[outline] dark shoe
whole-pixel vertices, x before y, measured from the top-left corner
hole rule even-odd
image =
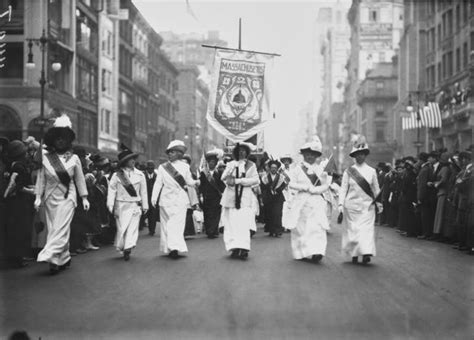
[[[363,264],[366,264],[370,263],[371,259],[371,255],[363,255],[363,259],[362,260]]]
[[[312,258],[312,262],[316,263],[320,263],[323,257],[323,255],[319,254],[315,255],[313,255]]]
[[[232,258],[238,258],[240,255],[240,249],[233,249],[230,256]]]
[[[52,275],[57,275],[55,274],[59,273],[59,269],[58,265],[50,263],[49,268],[49,273]]]
[[[419,236],[417,236],[417,240],[418,239],[422,240],[427,239],[427,236],[423,235]]]
[[[87,250],[82,248],[79,248],[78,250],[77,248],[75,252],[78,254],[83,254],[87,252]]]
[[[71,259],[63,265],[59,266],[59,270],[63,271],[64,270],[70,267],[71,263]]]
[[[250,230],[250,237],[253,237],[254,236],[256,232],[254,230]]]
[[[244,250],[242,249],[239,256],[240,259],[245,260],[248,258],[249,251],[248,250]]]
[[[353,264],[357,264],[358,262],[358,257],[352,257],[352,262]]]
[[[214,235],[210,234],[212,235],[207,235],[208,240],[209,239],[213,239],[217,238],[217,235]]]
[[[123,255],[123,257],[125,261],[129,261],[131,252],[131,250],[124,250]]]
[[[224,232],[224,227],[220,227],[219,229],[219,233],[223,234]]]
[[[155,231],[150,231],[149,234],[149,236],[154,236],[155,235]]]
[[[171,252],[170,250],[169,257],[173,259],[177,259],[179,256],[178,251],[176,250],[172,250]]]
[[[77,256],[78,254],[74,251],[70,251],[70,256]]]

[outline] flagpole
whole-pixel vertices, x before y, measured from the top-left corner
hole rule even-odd
[[[239,18],[239,29],[238,44],[238,49],[241,50],[241,34],[242,20],[243,19]]]

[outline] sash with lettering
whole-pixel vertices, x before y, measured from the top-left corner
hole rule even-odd
[[[129,195],[133,197],[137,197],[138,195],[134,187],[127,176],[126,175],[123,169],[121,169],[117,171],[117,176],[120,180],[125,189]]]
[[[241,185],[235,185],[235,206],[236,210],[241,208],[241,200],[243,192],[243,186]],[[239,168],[237,164],[236,170],[236,174],[235,178],[245,178],[246,174],[246,173],[250,168],[252,166],[253,162],[247,160],[245,166],[245,172],[243,173],[239,176]]]
[[[179,185],[183,190],[187,192],[187,188],[186,186],[187,184],[184,178],[169,161],[162,165],[163,167],[168,173]]]
[[[375,203],[377,198],[374,194],[369,184],[364,177],[360,174],[358,170],[353,167],[348,167],[347,172],[352,178],[367,195],[372,199],[372,203],[371,204]],[[377,206],[375,206],[376,210],[376,214],[378,211]]]
[[[48,159],[51,165],[55,171],[61,183],[65,186],[67,190],[64,196],[64,198],[68,198],[69,189],[69,185],[71,181],[71,176],[70,178],[69,174],[65,168],[59,157],[56,153],[47,153],[46,156]]]
[[[303,164],[301,164],[301,167],[303,171],[308,178],[314,186],[318,186],[320,180],[316,174],[309,174],[308,172],[308,168]]]

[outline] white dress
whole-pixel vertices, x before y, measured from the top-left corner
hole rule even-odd
[[[188,194],[165,169],[161,164],[157,171],[157,177],[153,188],[152,197],[152,204],[156,205],[158,200],[160,212],[160,251],[168,255],[171,251],[176,250],[180,253],[186,253],[188,250],[184,237],[184,233],[187,209],[190,208],[190,200]],[[189,166],[184,160],[177,160],[171,163],[173,166],[181,175],[185,179],[187,186],[191,188],[195,186],[197,182],[192,177]]]
[[[221,201],[222,211],[221,216],[221,220],[224,227],[224,240],[226,252],[235,249],[241,249],[250,250],[250,230],[256,230],[255,214],[257,201],[252,187],[259,183],[258,173],[254,163],[247,160],[245,161],[232,161],[228,163],[222,175],[222,179],[225,183],[227,177],[231,176],[235,177],[237,167],[239,170],[239,178],[236,179],[236,184],[243,186],[240,210],[235,207],[235,186],[226,186]],[[240,179],[240,175],[245,172],[245,177]]]
[[[327,232],[329,229],[329,224],[326,213],[327,203],[322,194],[328,190],[328,182],[327,174],[322,171],[321,167],[315,164],[311,165],[304,162],[303,163],[308,169],[309,174],[315,174],[321,179],[321,185],[315,187],[302,169],[302,164],[296,166],[290,173],[290,189],[295,191],[295,195],[291,202],[290,207],[286,210],[283,223],[286,228],[291,230],[291,246],[293,258],[298,259],[309,258],[313,255],[325,255],[327,243]]]
[[[374,227],[376,214],[375,211],[375,204],[372,203],[373,199],[367,195],[345,170],[343,176],[339,196],[339,204],[344,206],[344,217],[346,224],[342,234],[342,251],[345,256],[352,257],[367,255],[376,255]],[[364,163],[361,165],[355,164],[351,166],[356,168],[369,184],[375,196],[378,196],[380,190],[375,169]]]

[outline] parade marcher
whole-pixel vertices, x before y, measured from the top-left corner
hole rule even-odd
[[[44,136],[44,144],[48,147],[43,156],[43,164],[38,174],[35,191],[36,197],[34,204],[36,211],[43,203],[45,211],[48,232],[46,244],[43,249],[38,255],[37,262],[49,262],[50,274],[57,274],[59,270],[68,267],[71,259],[69,251],[70,227],[77,203],[77,191],[81,199],[85,211],[89,210],[88,194],[81,163],[78,157],[71,152],[73,142],[75,138],[75,134],[71,127],[72,125],[66,114],[56,119],[53,125]]]
[[[6,219],[6,231],[5,235],[6,247],[6,255],[11,264],[18,267],[23,267],[27,265],[25,258],[30,257],[32,231],[34,212],[33,206],[34,200],[34,191],[31,178],[31,169],[29,169],[26,158],[27,148],[22,141],[15,140],[9,143],[8,148],[8,156],[10,163],[10,179],[9,184],[3,196],[5,200],[7,212]]]
[[[187,191],[190,203],[190,206],[187,210],[186,215],[186,220],[184,234],[184,238],[191,238],[196,235],[196,230],[193,217],[194,210],[198,210],[200,204],[198,194],[196,188],[192,186],[188,188],[187,187]],[[191,176],[193,180],[197,180],[197,176],[191,171],[192,157],[188,154],[183,154],[183,160],[190,166]]]
[[[318,137],[314,137],[313,141],[303,145],[300,150],[304,160],[293,168],[290,174],[289,188],[294,191],[295,195],[291,203],[291,207],[285,211],[284,223],[285,227],[291,230],[291,246],[293,258],[299,260],[303,260],[308,259],[318,264],[326,254],[327,240],[327,232],[329,229],[329,222],[326,215],[327,203],[322,194],[329,189],[331,179],[319,164],[317,164],[317,160],[322,154],[322,145]]]
[[[117,230],[115,240],[115,247],[122,253],[125,261],[129,260],[132,249],[136,246],[139,234],[139,225],[142,214],[146,214],[148,209],[148,203],[147,190],[145,176],[142,171],[135,168],[135,164],[138,154],[134,153],[128,148],[122,145],[122,150],[118,156],[118,170],[112,176],[108,189],[107,204],[108,210],[114,214],[116,222]]]
[[[152,197],[152,202],[153,206],[159,206],[160,212],[161,231],[160,240],[160,251],[169,255],[172,259],[177,259],[180,254],[187,253],[188,249],[184,237],[184,233],[187,211],[190,207],[190,200],[188,194],[188,188],[193,188],[200,183],[193,179],[191,174],[189,165],[182,159],[186,150],[185,144],[179,140],[172,140],[168,146],[166,151],[169,161],[162,164],[158,167],[157,177],[153,188]]]
[[[445,152],[441,154],[439,160],[439,164],[438,168],[436,172],[436,180],[430,184],[437,190],[437,199],[436,210],[433,229],[433,235],[435,239],[439,240],[443,240],[442,236],[445,226],[443,225],[448,191],[448,182],[450,175],[449,158],[449,154]]]
[[[146,179],[149,208],[147,212],[144,216],[147,220],[148,224],[149,234],[151,236],[155,235],[156,229],[156,225],[158,218],[158,214],[157,210],[151,203],[152,193],[155,181],[157,176],[155,163],[150,159],[146,164],[146,168],[145,175]]]
[[[375,226],[376,210],[382,211],[382,204],[376,201],[380,191],[377,179],[377,175],[375,169],[366,164],[365,159],[370,152],[364,136],[360,136],[355,142],[349,155],[355,159],[355,164],[344,171],[339,200],[339,212],[343,213],[346,223],[342,236],[342,250],[345,255],[352,257],[352,262],[357,264],[359,256],[362,256],[362,262],[365,264],[371,261],[371,257],[376,255],[375,234]]]
[[[219,149],[215,149],[207,152],[205,155],[205,163],[201,172],[200,173],[200,186],[199,188],[203,198],[202,202],[202,206],[204,217],[204,228],[207,236],[210,240],[219,236],[219,225],[222,208],[221,210],[220,200],[225,189],[225,185],[221,178],[222,173],[219,173],[217,166],[219,159],[223,156],[223,151]]]
[[[281,163],[276,160],[270,160],[268,164],[269,166],[269,171],[267,175],[262,178],[262,191],[267,214],[265,229],[271,237],[281,237],[283,232],[282,221],[283,204],[285,200],[283,192],[287,185],[286,180],[279,170],[281,167]]]
[[[285,201],[283,205],[283,211],[284,213],[289,207],[294,196],[294,192],[289,188],[290,176],[290,171],[291,171],[290,167],[293,162],[293,158],[288,154],[285,155],[281,157],[280,158],[280,162],[283,164],[279,171],[280,171],[281,175],[284,176],[287,185],[286,185],[284,191],[283,189],[284,198],[285,196]],[[288,230],[283,224],[284,231],[288,233],[290,232],[289,228]]]
[[[222,222],[224,226],[224,241],[226,251],[231,251],[231,257],[234,258],[246,259],[250,250],[251,238],[251,231],[256,230],[255,213],[255,206],[256,202],[254,193],[252,187],[259,183],[257,168],[254,162],[247,159],[254,148],[252,144],[245,142],[237,143],[233,150],[234,161],[228,162],[221,179],[227,184],[221,200],[222,212]]]

